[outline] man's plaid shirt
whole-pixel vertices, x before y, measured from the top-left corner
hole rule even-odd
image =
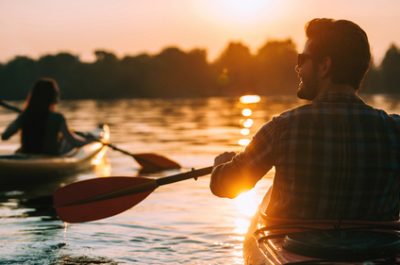
[[[399,216],[400,174],[400,116],[388,114],[381,110],[375,109],[365,104],[358,96],[351,94],[328,93],[318,98],[311,104],[287,111],[266,124],[260,129],[244,152],[238,155],[229,163],[221,165],[214,170],[213,174],[228,178],[230,174],[241,175],[246,186],[251,187],[274,166],[276,170],[270,204],[267,209],[267,214],[274,217],[308,219],[397,220]]]

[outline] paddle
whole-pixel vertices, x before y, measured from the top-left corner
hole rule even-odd
[[[18,107],[11,105],[8,103],[0,99],[0,105],[6,108],[7,109],[12,110],[12,111],[20,113],[21,111]]]
[[[96,178],[73,183],[55,191],[54,196],[54,206],[60,219],[66,222],[73,223],[92,221],[112,216],[127,210],[139,203],[154,191],[157,187],[173,183],[192,178],[196,178],[211,173],[213,166],[156,179],[141,177],[112,177]]]
[[[142,167],[140,171],[144,173],[150,173],[170,169],[177,169],[181,168],[180,164],[164,156],[158,154],[152,153],[137,153],[135,154],[120,148],[110,143],[104,142],[98,139],[93,139],[96,141],[101,143],[106,146],[107,146],[113,150],[120,152],[126,155],[130,156],[136,160],[138,164]],[[76,133],[86,138],[89,136],[85,133],[76,131]]]
[[[120,148],[110,143],[103,142],[98,139],[93,139],[99,142],[106,146],[107,146],[114,150],[130,156],[136,160],[138,164],[142,167],[141,171],[147,173],[170,169],[177,169],[181,168],[180,164],[164,156],[158,154],[152,153],[142,153],[134,154]],[[16,112],[21,113],[21,109],[15,106],[9,104],[0,99],[0,105],[8,109]],[[85,133],[79,132],[75,132],[84,137],[88,136]]]
[[[158,154],[152,153],[138,153],[134,154],[120,148],[110,143],[102,143],[114,150],[130,156],[136,160],[138,164],[142,167],[141,172],[148,173],[154,172],[171,169],[177,169],[181,168],[181,165],[174,161],[164,156]]]

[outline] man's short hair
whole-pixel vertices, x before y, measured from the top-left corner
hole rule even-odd
[[[307,23],[305,29],[306,35],[310,41],[310,51],[318,58],[330,57],[332,61],[331,76],[333,84],[346,84],[350,85],[356,89],[358,89],[369,67],[371,59],[370,49],[367,34],[358,25],[350,21],[344,20],[336,20],[324,18],[320,19],[314,19]]]

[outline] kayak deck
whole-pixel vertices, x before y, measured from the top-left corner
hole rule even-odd
[[[400,264],[400,226],[398,222],[345,221],[340,223],[331,220],[297,221],[286,222],[281,219],[267,217],[264,213],[269,201],[270,191],[265,197],[259,208],[259,212],[253,217],[249,230],[245,238],[243,252],[245,264],[249,265],[272,264],[276,265],[281,264]]]

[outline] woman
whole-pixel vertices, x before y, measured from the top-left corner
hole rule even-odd
[[[6,128],[2,135],[2,140],[7,140],[21,129],[21,147],[18,152],[30,154],[59,155],[75,147],[83,146],[94,139],[85,139],[73,133],[68,129],[66,121],[64,117],[61,113],[55,112],[55,107],[59,100],[59,89],[56,81],[52,79],[42,78],[37,81],[33,87],[27,98],[26,107],[24,111]],[[63,139],[65,139],[68,147],[63,144]]]

